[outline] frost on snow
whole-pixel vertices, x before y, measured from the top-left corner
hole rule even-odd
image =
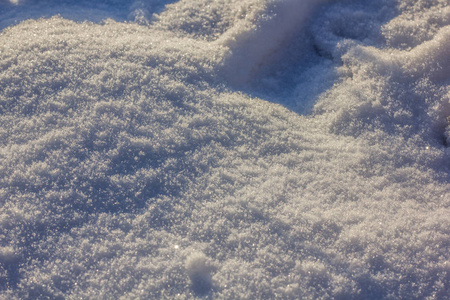
[[[185,299],[204,297],[217,299],[447,299],[450,292],[450,123],[450,12],[447,0],[317,1],[270,0],[92,1],[24,1],[1,1],[0,7],[0,299]]]

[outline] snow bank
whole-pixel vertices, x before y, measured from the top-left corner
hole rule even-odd
[[[450,190],[450,96],[448,67],[449,25],[447,1],[332,1],[328,2],[187,0],[165,5],[165,10],[149,18],[153,8],[169,2],[142,1],[131,6],[123,1],[92,2],[85,20],[98,11],[98,23],[73,21],[82,15],[75,11],[49,18],[28,20],[0,31],[0,299],[160,299],[189,299],[203,297],[226,299],[447,299],[449,294]],[[39,1],[19,1],[17,5],[1,4],[0,19],[12,22],[28,15],[30,6],[36,18],[83,5],[66,0],[48,7]],[[416,29],[416,24],[426,25],[426,30]],[[129,17],[131,7],[139,12]]]

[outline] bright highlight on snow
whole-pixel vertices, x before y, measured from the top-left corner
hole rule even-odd
[[[7,1],[0,3],[0,299],[450,299],[450,6],[447,0],[341,0],[319,1],[271,0],[193,0]]]

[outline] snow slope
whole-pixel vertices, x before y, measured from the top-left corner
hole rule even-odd
[[[448,0],[345,0],[323,1],[268,0],[92,1],[21,0],[0,2],[0,260],[0,299],[449,299],[450,291],[450,6]]]

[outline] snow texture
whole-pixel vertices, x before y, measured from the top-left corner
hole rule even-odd
[[[4,0],[0,4],[0,299],[450,299],[450,6],[448,0],[345,0],[321,1],[267,0],[147,0],[137,1]]]

